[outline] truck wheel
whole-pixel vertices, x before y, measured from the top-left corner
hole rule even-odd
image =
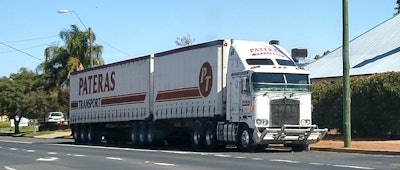
[[[96,129],[96,126],[92,125],[89,125],[87,129],[87,139],[89,144],[97,144],[101,143],[101,136]]]
[[[80,126],[77,124],[76,123],[73,127],[72,131],[73,130],[72,134],[73,132],[73,136],[75,144],[80,144],[81,142],[80,130]]]
[[[205,131],[205,145],[206,149],[211,150],[215,149],[217,145],[216,132],[216,125],[214,121],[207,121]]]
[[[291,146],[293,151],[297,152],[306,151],[310,151],[310,147],[309,144],[292,144]]]
[[[149,123],[147,127],[148,127],[147,130],[147,142],[148,146],[156,146],[160,145],[161,142],[160,137],[157,132],[157,128],[156,127],[153,123]]]
[[[254,143],[252,130],[246,125],[244,125],[240,127],[240,132],[238,136],[238,146],[237,146],[239,150],[247,152],[254,151],[255,151],[256,147],[256,145]]]
[[[130,139],[131,145],[135,146],[137,145],[139,140],[138,133],[138,129],[136,124],[132,124],[131,128],[130,129]]]
[[[87,143],[87,126],[84,124],[83,123],[80,127],[80,143],[85,144]]]
[[[138,135],[139,143],[140,146],[145,146],[147,143],[147,139],[146,141],[147,135],[147,130],[145,124],[141,124],[140,126],[139,124],[139,131]]]
[[[204,145],[205,137],[204,129],[203,127],[203,123],[200,121],[198,120],[194,122],[193,126],[191,142],[193,148],[196,149],[202,149]]]

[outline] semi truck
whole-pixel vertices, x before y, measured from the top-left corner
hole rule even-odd
[[[97,144],[101,142],[125,142],[133,146],[149,146],[179,144],[185,143],[190,144],[193,149],[203,149],[212,150],[230,145],[236,145],[238,149],[244,151],[263,150],[270,144],[282,144],[296,150],[308,150],[310,144],[315,143],[322,139],[327,131],[312,123],[311,85],[308,71],[296,66],[294,60],[286,50],[280,46],[278,41],[262,42],[228,39],[224,39],[188,46],[135,58],[74,72],[70,78],[70,124],[75,144]],[[291,53],[302,54],[301,49],[295,49]]]

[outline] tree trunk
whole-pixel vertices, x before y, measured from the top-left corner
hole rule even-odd
[[[14,129],[15,127],[14,132],[16,134],[20,134],[19,125],[21,118],[22,117],[17,116],[19,117],[15,116],[14,119],[14,125],[15,125]]]

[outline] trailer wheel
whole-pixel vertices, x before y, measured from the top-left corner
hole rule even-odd
[[[97,144],[101,143],[101,136],[96,129],[96,126],[94,125],[88,125],[87,130],[87,139],[89,144]]]
[[[79,144],[81,143],[80,126],[77,124],[75,124],[72,129],[72,132],[75,144]]]
[[[195,149],[199,149],[203,148],[205,139],[205,135],[204,131],[203,124],[201,121],[197,120],[198,121],[195,121],[193,125],[192,136],[191,140],[192,146]]]
[[[246,125],[244,125],[240,127],[240,132],[238,138],[238,146],[237,146],[239,150],[247,152],[252,151],[254,151],[256,149],[256,145],[254,143],[252,130]]]
[[[147,142],[148,146],[156,146],[160,144],[160,141],[158,137],[160,137],[157,134],[157,129],[153,123],[149,123],[147,127]]]
[[[133,146],[136,146],[137,145],[139,140],[138,133],[138,129],[136,124],[132,124],[131,128],[130,129],[130,141]]]
[[[206,149],[211,150],[215,149],[217,145],[216,132],[216,123],[213,121],[207,121],[205,131],[205,145]]]
[[[87,126],[85,124],[81,124],[80,129],[80,143],[85,144],[87,143]]]
[[[139,127],[139,131],[138,135],[139,143],[140,146],[145,146],[147,143],[147,139],[146,141],[147,135],[147,129],[145,125],[146,124],[140,124]]]

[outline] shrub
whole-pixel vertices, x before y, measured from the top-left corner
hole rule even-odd
[[[10,128],[10,122],[6,121],[7,122],[0,122],[0,128]]]
[[[352,120],[351,124],[353,134],[362,137],[400,137],[400,73],[396,72],[390,72],[386,73],[376,74],[368,76],[354,77],[350,78],[351,86],[351,114]],[[343,122],[343,90],[342,81],[340,80],[336,82],[320,82],[313,85],[313,97],[314,113],[313,115],[314,123],[322,127],[335,128],[342,130]]]

